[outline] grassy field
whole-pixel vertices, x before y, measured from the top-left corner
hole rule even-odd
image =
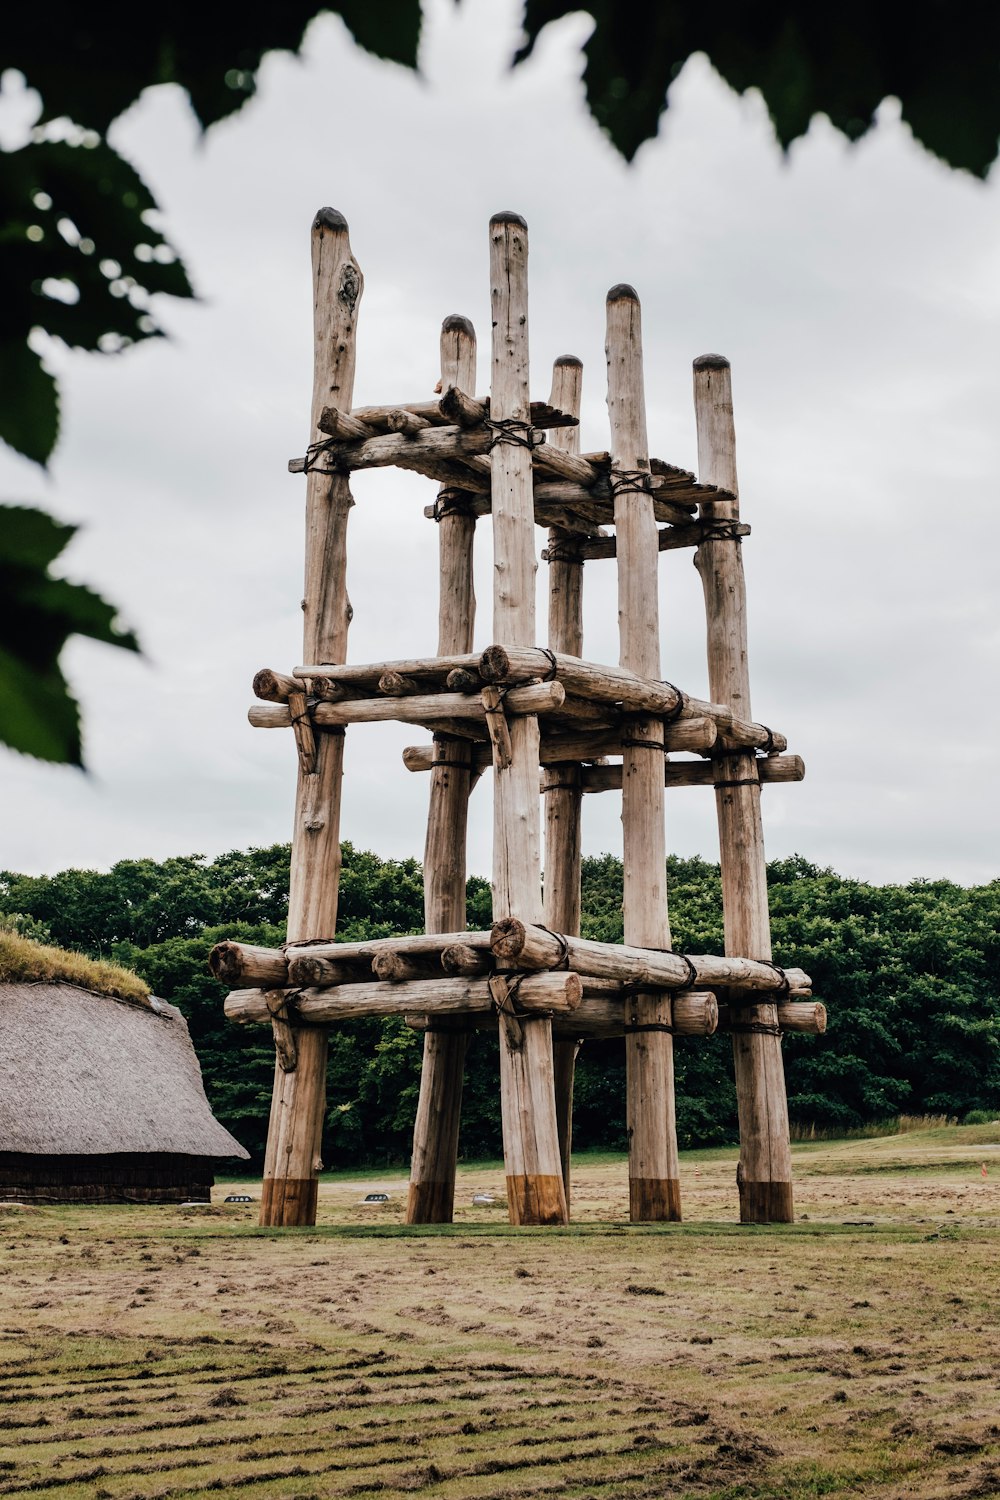
[[[697,1496],[699,1500],[794,1500],[822,1496],[971,1500],[1000,1494],[1000,1125],[796,1146],[797,1223],[745,1230],[735,1224],[734,1151],[689,1152],[681,1162],[686,1225],[631,1229],[623,1220],[628,1191],[622,1159],[584,1156],[575,1167],[574,1227],[561,1231],[510,1231],[502,1204],[472,1207],[473,1192],[503,1192],[498,1163],[465,1166],[460,1177],[458,1223],[448,1230],[405,1231],[401,1174],[348,1174],[323,1181],[317,1231],[258,1232],[255,1204],[224,1206],[225,1183],[207,1208],[0,1208],[0,1493],[113,1500],[213,1496],[443,1500]],[[366,1191],[388,1191],[388,1205],[361,1207]]]

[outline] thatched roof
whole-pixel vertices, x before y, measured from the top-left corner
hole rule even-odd
[[[166,1153],[206,1157],[248,1157],[248,1153],[213,1116],[204,1092],[200,1068],[181,1011],[155,997],[128,1001],[66,983],[0,983],[0,1153],[75,1154]]]

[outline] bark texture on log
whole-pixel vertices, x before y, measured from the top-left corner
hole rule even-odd
[[[739,1185],[741,1219],[745,1222],[791,1222],[794,1217],[787,1102],[780,1038],[765,1029],[778,1025],[775,1005],[762,1003],[746,1013],[762,1030],[734,1034],[733,1041],[741,1145]],[[770,959],[771,944],[759,783],[754,756],[743,751],[715,759],[726,952]],[[710,693],[743,720],[751,714],[747,652],[746,595],[740,539],[719,537],[704,541],[695,554],[706,601]],[[739,520],[731,378],[728,361],[717,356],[702,356],[693,366],[700,477],[728,491],[729,498],[704,503],[705,518],[725,524]]]

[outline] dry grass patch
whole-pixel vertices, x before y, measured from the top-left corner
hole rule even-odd
[[[66,983],[116,998],[144,1003],[151,992],[148,984],[132,971],[113,962],[93,959],[81,954],[42,944],[16,933],[0,928],[0,983]]]
[[[432,1500],[619,1500],[800,1500],[821,1496],[970,1500],[1000,1493],[1000,1376],[996,1367],[1000,1183],[953,1163],[989,1147],[956,1131],[952,1143],[906,1137],[926,1171],[864,1172],[874,1158],[856,1141],[797,1151],[798,1224],[745,1230],[732,1222],[733,1153],[702,1153],[683,1160],[686,1225],[631,1228],[620,1221],[626,1186],[622,1161],[581,1161],[574,1185],[579,1222],[568,1231],[510,1231],[502,1211],[471,1208],[472,1192],[503,1181],[496,1164],[462,1170],[458,1225],[413,1233],[401,1225],[402,1192],[380,1210],[360,1206],[366,1190],[401,1190],[396,1174],[325,1179],[317,1231],[257,1231],[252,1210],[216,1201],[210,1210],[140,1207],[0,1209],[0,1495],[52,1494],[64,1500],[153,1500],[161,1496],[384,1500],[416,1495]]]

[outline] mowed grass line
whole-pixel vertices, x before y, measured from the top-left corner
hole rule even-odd
[[[514,1231],[496,1219],[474,1224],[463,1200],[455,1227],[414,1233],[399,1224],[400,1196],[374,1215],[358,1199],[378,1178],[324,1179],[318,1231],[259,1232],[243,1208],[208,1208],[0,1209],[0,1495],[50,1495],[67,1500],[165,1500],[168,1496],[383,1500],[419,1495],[431,1500],[589,1500],[801,1500],[822,1495],[897,1500],[975,1500],[1000,1493],[1000,1379],[997,1371],[1000,1183],[974,1175],[969,1162],[991,1143],[956,1130],[865,1142],[809,1143],[797,1153],[799,1223],[742,1229],[730,1220],[732,1153],[699,1153],[683,1164],[686,1210],[701,1220],[678,1226],[625,1226],[616,1216],[625,1181],[620,1159],[581,1160],[573,1189],[580,1222],[567,1231]],[[462,1173],[460,1201],[496,1176],[497,1164],[475,1164]]]

